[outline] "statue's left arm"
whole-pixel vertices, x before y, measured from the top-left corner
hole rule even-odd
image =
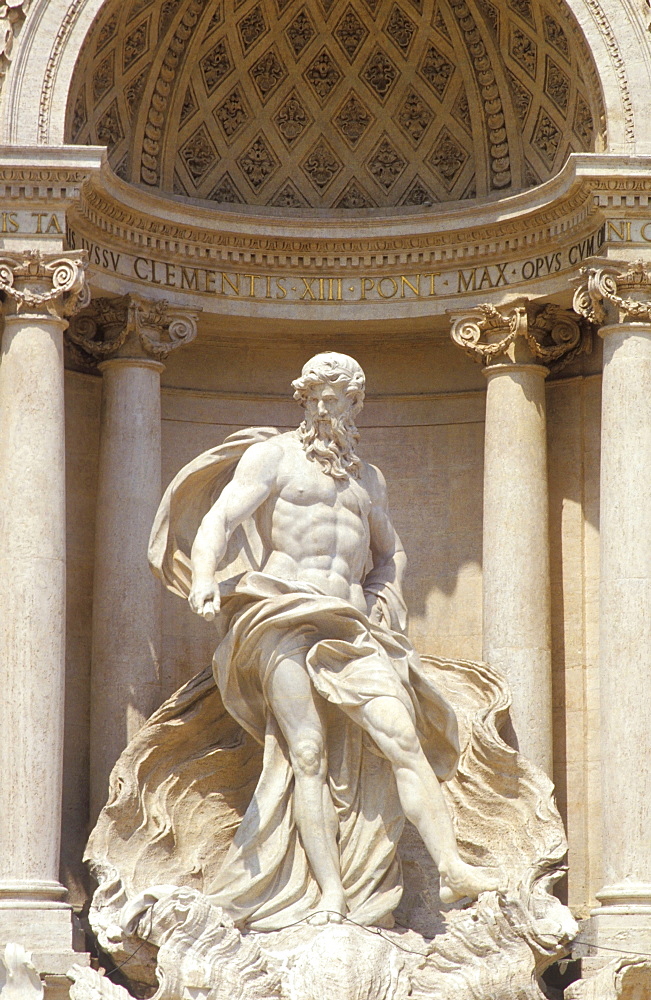
[[[373,466],[368,466],[368,490],[371,501],[369,519],[371,556],[373,565],[363,582],[369,616],[374,623],[383,623],[394,629],[403,631],[406,624],[406,610],[402,596],[402,586],[406,563],[406,555],[399,537],[392,523],[388,506],[386,484],[381,472]]]

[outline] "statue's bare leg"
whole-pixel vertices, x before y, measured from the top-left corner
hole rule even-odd
[[[298,659],[286,658],[276,666],[267,688],[270,707],[286,740],[295,781],[294,808],[297,827],[312,871],[322,893],[318,909],[324,917],[315,917],[314,922],[335,921],[346,913],[345,897],[341,879],[337,835],[338,825],[327,781],[327,761],[325,749],[324,727],[315,694],[303,663]]]
[[[498,888],[499,880],[494,870],[468,865],[460,858],[452,822],[438,780],[424,754],[412,720],[407,710],[397,699],[389,697],[377,697],[360,708],[348,712],[353,719],[367,731],[392,766],[396,780],[399,799],[406,817],[417,829],[428,851],[439,869],[441,880],[441,899],[445,904],[465,897],[476,898],[481,891]]]

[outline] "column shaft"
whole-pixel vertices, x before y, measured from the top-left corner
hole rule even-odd
[[[637,901],[648,908],[647,947],[651,945],[651,768],[649,764],[649,715],[651,711],[651,324],[616,324],[602,328],[604,355],[602,402],[601,493],[600,683],[602,742],[603,832],[604,888],[598,895],[604,904],[621,905]]]
[[[91,820],[95,819],[107,798],[109,774],[118,756],[158,704],[161,615],[161,588],[148,569],[147,554],[148,537],[161,494],[161,442],[160,373],[164,365],[151,359],[117,357],[102,363],[103,380],[94,577],[91,706]]]
[[[488,379],[485,434],[483,567],[483,656],[488,662],[506,672],[513,698],[511,713],[514,734],[519,750],[551,775],[552,765],[552,723],[549,553],[545,378],[549,371],[542,365],[509,363],[492,365],[484,371]]]
[[[17,315],[6,316],[0,368],[0,622],[0,689],[2,693],[2,721],[0,737],[0,896],[23,896],[29,899],[61,898],[65,892],[58,882],[61,815],[65,660],[65,503],[64,414],[62,336],[66,322],[56,316]]]

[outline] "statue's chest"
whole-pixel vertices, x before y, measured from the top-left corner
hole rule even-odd
[[[334,511],[348,511],[358,516],[367,517],[370,510],[371,503],[367,493],[355,479],[337,480],[323,472],[317,463],[307,462],[302,468],[293,470],[292,475],[287,478],[281,490],[280,496],[285,501],[300,507],[321,506],[328,506]]]

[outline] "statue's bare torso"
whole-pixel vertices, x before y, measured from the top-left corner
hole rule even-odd
[[[359,478],[335,479],[325,473],[317,462],[308,459],[295,432],[291,432],[264,449],[274,460],[276,474],[270,495],[259,509],[257,523],[263,542],[270,553],[263,568],[266,573],[285,579],[303,581],[312,584],[324,593],[344,599],[363,611],[367,608],[362,586],[370,545],[369,516],[373,506],[371,492],[378,492],[379,482],[376,470],[364,465]]]
[[[262,570],[272,576],[309,583],[325,594],[346,600],[361,611],[371,611],[376,598],[367,601],[363,587],[366,569],[387,566],[392,579],[399,587],[405,562],[402,546],[389,518],[384,480],[378,469],[362,462],[358,477],[334,478],[306,455],[297,432],[289,432],[250,447],[238,464],[232,481],[225,489],[200,528],[191,553],[196,576],[209,590],[219,556],[225,552],[228,538],[236,526],[248,517],[254,517],[267,554]],[[199,600],[212,597],[212,593],[202,592]]]

